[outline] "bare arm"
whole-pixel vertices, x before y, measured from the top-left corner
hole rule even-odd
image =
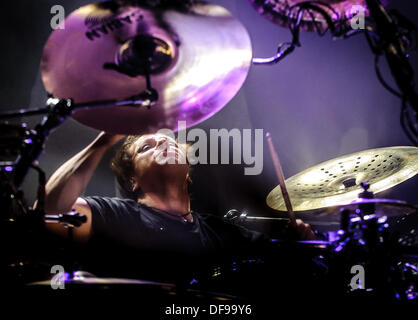
[[[113,135],[102,132],[89,145],[58,168],[50,178],[46,184],[45,211],[48,214],[52,214],[69,212],[73,209],[87,216],[87,222],[78,228],[74,228],[74,239],[80,241],[87,241],[91,235],[91,211],[89,206],[85,200],[79,198],[87,186],[93,174],[105,153],[124,136],[120,135]],[[56,224],[48,224],[47,228],[54,232],[62,235],[66,235],[67,231],[62,225]]]

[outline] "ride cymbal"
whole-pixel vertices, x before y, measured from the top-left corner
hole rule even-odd
[[[362,190],[360,182],[369,182],[371,192],[378,193],[396,185],[416,175],[418,171],[418,147],[401,146],[399,147],[391,147],[371,149],[343,156],[324,162],[286,179],[286,185],[294,211],[304,211],[344,204],[356,200]],[[266,200],[269,207],[284,212],[286,208],[279,185],[269,193]]]
[[[45,46],[41,63],[42,77],[46,90],[56,97],[74,99],[75,103],[112,99],[125,99],[140,93],[146,89],[146,81],[142,71],[146,68],[146,54],[151,54],[149,69],[151,76],[151,86],[159,93],[159,100],[149,109],[142,107],[118,107],[114,106],[75,111],[73,118],[90,127],[115,133],[138,134],[153,132],[161,128],[177,129],[177,120],[187,120],[188,127],[207,119],[226,105],[240,89],[246,77],[251,64],[252,54],[250,38],[245,28],[227,10],[220,6],[199,1],[191,7],[189,11],[145,8],[134,5],[119,5],[112,1],[83,6],[70,14],[65,21],[65,28],[55,30],[49,38]],[[131,54],[126,68],[131,75],[104,67],[105,65],[116,64]],[[132,60],[133,50],[136,54]]]

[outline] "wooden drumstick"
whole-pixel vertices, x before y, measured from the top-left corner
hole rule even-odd
[[[272,139],[272,138],[269,132],[268,133],[267,131],[266,136],[268,142],[269,148],[274,166],[277,177],[278,178],[280,187],[288,213],[289,213],[290,223],[292,226],[296,226],[296,220],[295,216],[290,199],[290,197],[287,191],[284,176],[280,162],[279,158],[273,144]]]

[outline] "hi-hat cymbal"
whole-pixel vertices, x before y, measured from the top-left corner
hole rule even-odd
[[[324,162],[286,179],[286,185],[294,211],[303,211],[339,205],[356,200],[362,190],[360,182],[369,182],[371,192],[378,193],[396,185],[416,175],[418,171],[418,147],[404,147],[392,147],[372,149],[343,156]],[[267,195],[267,204],[272,208],[281,211],[287,211],[279,185]]]
[[[221,6],[199,1],[191,7],[189,11],[153,9],[130,5],[119,6],[114,2],[108,1],[82,7],[70,14],[65,21],[65,28],[55,30],[49,38],[45,46],[41,63],[42,78],[47,91],[60,98],[72,98],[77,103],[109,99],[125,99],[140,93],[146,89],[145,77],[141,75],[131,76],[102,67],[107,63],[114,63],[119,53],[126,49],[133,40],[143,35],[152,37],[158,45],[155,50],[155,55],[163,59],[161,65],[151,66],[151,84],[158,92],[159,98],[156,104],[149,109],[142,107],[109,107],[75,111],[73,118],[90,127],[115,133],[138,134],[155,131],[161,128],[177,129],[177,120],[187,120],[188,127],[207,119],[226,105],[240,89],[248,73],[252,57],[252,50],[249,36],[243,25]]]
[[[289,10],[294,6],[302,2],[306,2],[308,0],[249,0],[257,11],[259,13],[274,23],[284,27],[288,27],[288,23],[296,21],[297,10]],[[320,5],[322,3],[328,5],[332,10],[323,5],[321,7],[331,18],[334,21],[351,19],[353,16],[352,10],[353,6],[362,6],[365,10],[365,15],[369,14],[367,9],[366,0],[311,0],[310,2]],[[328,25],[322,15],[312,10],[310,12],[306,11],[304,12],[301,23],[301,30],[306,31],[316,31],[314,24],[319,26],[321,31],[326,30]],[[380,2],[384,5],[389,4],[389,0],[384,0]]]
[[[353,215],[356,211],[361,205],[373,205],[373,213],[376,217],[380,217],[384,216],[391,217],[414,214],[418,211],[418,207],[403,201],[388,199],[364,199],[360,198],[352,202],[318,209],[299,213],[298,217],[313,224],[317,221],[326,221],[331,222],[336,221],[340,221],[341,215],[341,211],[344,209],[349,210]]]

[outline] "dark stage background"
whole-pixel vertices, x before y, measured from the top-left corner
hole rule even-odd
[[[321,38],[315,33],[303,33],[301,37],[302,46],[276,66],[252,66],[245,84],[233,100],[214,116],[197,126],[205,130],[213,128],[261,128],[271,133],[281,160],[284,172],[288,177],[319,163],[342,155],[371,148],[410,145],[399,124],[400,101],[383,88],[375,75],[372,55],[364,36],[360,35],[350,39],[334,41],[329,34]],[[18,0],[11,2],[2,1],[1,36],[1,77],[0,110],[42,107],[47,97],[40,77],[39,64],[43,47],[50,32],[51,6],[58,4],[64,5],[66,16],[79,7],[95,1],[83,0],[64,1],[54,0]],[[266,143],[264,149],[264,170],[260,176],[244,176],[243,165],[196,165],[193,170],[193,184],[191,189],[194,209],[221,215],[231,208],[244,209],[253,214],[264,214],[269,211],[264,201],[268,193],[277,183]],[[258,15],[247,0],[214,0],[210,2],[224,6],[247,28],[252,40],[254,57],[272,56],[280,42],[291,41],[291,36],[288,30],[275,25]],[[70,119],[51,135],[47,143],[45,152],[40,159],[40,164],[49,177],[65,161],[84,147],[99,133]],[[115,194],[114,179],[108,165],[111,157],[110,153],[102,162],[84,194],[111,196]],[[418,176],[377,196],[398,199],[417,204]],[[410,0],[397,0],[389,7],[397,9],[413,21],[418,21],[418,3]],[[30,174],[27,178],[24,189],[26,197],[31,204],[34,200],[37,180],[35,174]],[[418,55],[415,51],[411,56],[411,62],[418,73]],[[392,83],[387,67],[382,59],[383,75]],[[41,118],[22,119],[33,127]]]

